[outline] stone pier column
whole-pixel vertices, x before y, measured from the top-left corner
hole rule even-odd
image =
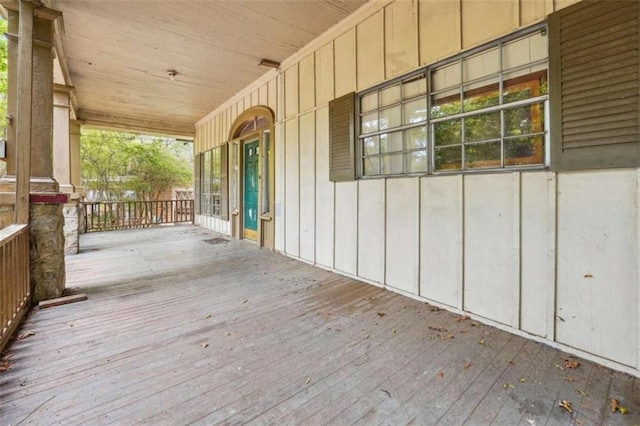
[[[80,160],[79,145],[79,126],[77,121],[71,122],[71,105],[70,98],[73,88],[69,86],[54,84],[53,113],[53,177],[58,182],[61,192],[69,195],[69,202],[63,206],[64,226],[63,230],[65,242],[64,254],[77,254],[79,250],[80,206],[80,196],[74,183],[74,178],[79,184],[79,176],[74,176],[74,172],[79,175],[78,165]]]
[[[30,152],[28,168],[30,172],[29,187],[30,270],[32,293],[32,300],[36,302],[61,296],[65,286],[64,244],[62,207],[68,200],[68,195],[60,192],[58,183],[53,178],[53,41],[53,22],[61,14],[54,10],[37,6],[33,8],[33,25],[31,98],[26,99],[24,94],[16,90],[19,77],[18,50],[21,42],[18,38],[20,20],[18,2],[0,1],[8,10],[8,99],[7,112],[10,118],[7,134],[7,175],[0,180],[0,195],[16,191],[16,148],[21,144],[30,144]],[[19,113],[18,106],[31,102],[30,131],[30,138],[19,140],[20,135],[16,131],[16,122],[23,122],[24,117],[16,117]]]

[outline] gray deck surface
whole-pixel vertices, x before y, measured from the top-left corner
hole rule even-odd
[[[594,425],[640,424],[640,381],[520,337],[385,290],[319,269],[238,240],[214,244],[205,242],[222,236],[194,226],[99,233],[81,236],[81,254],[67,257],[67,289],[88,294],[88,301],[33,311],[19,331],[23,338],[14,341],[5,354],[10,368],[0,375],[0,424],[216,424],[400,424]],[[609,411],[610,398],[617,398],[630,414]],[[573,414],[558,406],[561,400],[571,401]],[[564,369],[565,360],[580,362],[577,369]]]

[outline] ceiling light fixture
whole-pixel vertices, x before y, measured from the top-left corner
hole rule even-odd
[[[173,69],[169,69],[168,71],[167,69],[167,73],[171,81],[174,81],[176,76],[177,76],[178,72],[177,71]]]
[[[262,58],[264,59],[261,59],[258,65],[261,66],[272,68],[276,68],[276,69],[280,67],[280,63],[272,60],[266,59]]]

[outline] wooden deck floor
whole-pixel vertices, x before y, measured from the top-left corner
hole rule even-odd
[[[280,424],[380,424],[561,425],[640,424],[640,381],[550,348],[396,294],[334,274],[239,241],[209,244],[220,235],[193,226],[89,234],[81,237],[82,254],[68,257],[67,288],[89,294],[87,301],[32,312],[20,330],[22,338],[13,342],[5,355],[9,369],[0,374],[0,425],[31,424]],[[617,398],[630,414],[609,411],[610,398]],[[562,399],[571,402],[572,414],[557,405]],[[580,362],[576,369],[564,368],[565,360]]]

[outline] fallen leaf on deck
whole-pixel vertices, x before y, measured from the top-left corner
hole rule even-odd
[[[27,332],[29,333],[22,334],[17,336],[17,340],[22,340],[35,335],[35,333],[33,332]]]
[[[209,314],[204,318],[207,319],[211,318],[211,316],[213,315]]]
[[[522,377],[521,379],[520,377],[520,382],[523,383],[526,381],[526,378]]]
[[[200,345],[204,348],[206,348],[210,345],[207,343],[203,343]]]
[[[564,408],[567,412],[572,413],[573,411],[573,410],[571,406],[571,402],[566,400],[563,400],[559,402],[559,407],[560,407]]]
[[[467,369],[471,367],[473,365],[470,363],[465,363],[464,366],[465,369]]]
[[[463,316],[462,316],[455,320],[457,322],[459,322],[465,320],[469,320],[470,318],[469,316],[465,315]]]
[[[444,332],[448,331],[446,329],[442,327],[438,327],[428,326],[429,329],[436,331]]]
[[[227,332],[226,334],[227,336],[231,336],[233,334],[231,332]]]
[[[393,328],[392,333],[397,333],[397,331],[398,330],[394,329]]]
[[[0,373],[4,372],[9,369],[10,365],[11,364],[7,361],[0,361]]]
[[[441,371],[440,370],[437,374],[437,375],[439,378],[443,378],[444,377],[444,373]]]
[[[574,382],[574,379],[571,377],[570,376],[566,376],[564,379],[564,380],[569,382],[572,383]]]
[[[565,368],[560,365],[556,363],[554,363],[554,366],[560,369],[560,370],[564,370]]]
[[[588,273],[584,275],[584,278],[593,278],[593,275],[589,273]]]
[[[611,412],[615,412],[617,411],[624,415],[628,413],[628,409],[620,405],[618,400],[614,398],[612,398],[610,402],[609,409],[610,407]]]
[[[384,389],[381,389],[381,391],[385,393],[385,395],[386,393],[388,397],[391,398],[391,396],[390,392]]]
[[[614,398],[612,398],[609,405],[611,412],[615,412],[618,408],[618,400]]]
[[[584,392],[584,391],[576,389],[575,391],[577,395],[578,394],[584,396],[588,395]]]
[[[503,388],[507,389],[508,388],[515,389],[515,386],[511,384],[505,383],[503,386]]]
[[[305,384],[309,384],[311,382],[311,378],[310,377],[306,379]]]
[[[248,300],[244,300],[243,303],[244,304],[248,302]]]
[[[384,317],[386,314],[382,312],[378,312],[377,315],[381,317]]]
[[[430,311],[433,312],[437,312],[441,311],[441,309],[437,307],[434,306],[430,308]]]
[[[479,341],[479,344],[482,345],[486,345],[486,343],[484,339],[483,339]]]
[[[447,337],[447,339],[453,339],[456,337],[452,334],[448,334]]]
[[[568,360],[564,360],[564,367],[569,369],[573,369],[577,368],[580,364],[579,362]]]

